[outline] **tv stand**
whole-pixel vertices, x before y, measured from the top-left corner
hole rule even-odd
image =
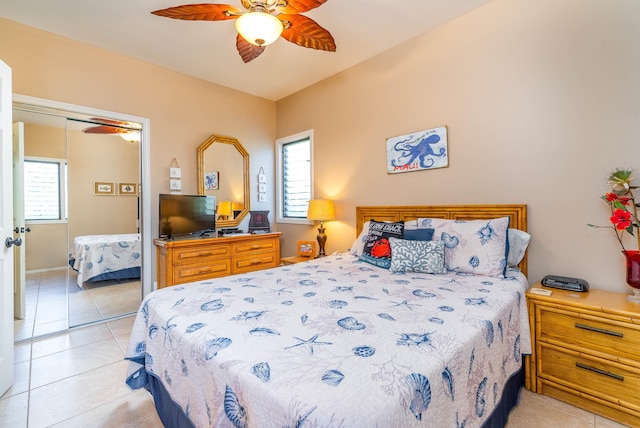
[[[156,247],[157,283],[158,289],[174,285],[276,267],[280,265],[280,232],[255,235],[226,235],[222,237],[193,237],[189,239],[170,240],[166,239],[153,239]]]

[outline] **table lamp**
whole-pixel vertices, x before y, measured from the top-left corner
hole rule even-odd
[[[231,201],[222,201],[219,206],[218,209],[218,214],[220,218],[225,220],[229,220],[232,213],[232,205]]]
[[[317,199],[309,201],[307,220],[320,221],[320,226],[318,230],[317,240],[319,245],[319,252],[318,257],[322,257],[326,255],[324,247],[326,242],[327,237],[325,234],[325,230],[323,226],[323,221],[335,220],[335,210],[334,203],[332,200]]]

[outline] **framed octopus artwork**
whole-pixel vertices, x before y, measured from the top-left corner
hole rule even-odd
[[[447,128],[444,126],[386,139],[387,163],[387,173],[392,174],[422,170],[448,167],[448,153]]]

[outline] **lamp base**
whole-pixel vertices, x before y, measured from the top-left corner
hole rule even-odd
[[[317,257],[322,257],[326,256],[325,249],[324,249],[327,238],[323,224],[321,220],[319,229],[318,230],[317,240],[319,245],[319,252]]]

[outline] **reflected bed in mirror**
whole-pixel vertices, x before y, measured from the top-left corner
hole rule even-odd
[[[212,135],[197,148],[197,168],[198,194],[216,196],[218,206],[216,226],[221,228],[236,227],[247,214],[250,208],[249,179],[249,154],[236,138]]]

